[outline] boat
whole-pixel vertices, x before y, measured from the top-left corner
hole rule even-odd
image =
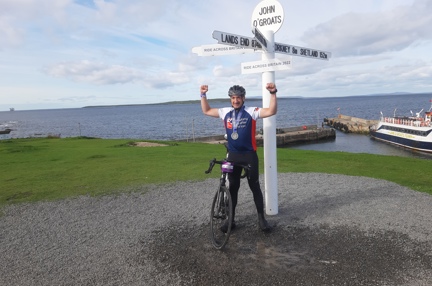
[[[13,130],[11,129],[7,128],[3,130],[0,130],[0,134],[8,134]]]
[[[423,109],[414,116],[411,110],[411,116],[395,116],[396,110],[393,117],[384,117],[381,111],[381,117],[377,124],[370,126],[370,136],[374,139],[418,151],[432,153],[432,126],[431,122],[432,116],[432,104],[431,108],[421,116]]]

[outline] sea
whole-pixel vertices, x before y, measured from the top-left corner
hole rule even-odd
[[[157,140],[181,140],[194,141],[196,138],[224,134],[223,122],[219,119],[208,117],[202,114],[199,101],[136,105],[101,106],[63,109],[0,111],[0,131],[8,128],[12,129],[10,134],[0,134],[0,139],[55,136],[66,137],[73,137],[82,136],[103,138]],[[278,98],[278,112],[276,116],[277,128],[283,128],[307,125],[314,125],[323,126],[323,119],[335,117],[342,114],[367,119],[379,119],[381,112],[384,116],[403,115],[427,111],[431,108],[432,93],[416,94],[373,95],[318,98]],[[390,145],[371,139],[368,135],[348,134],[337,131],[335,140],[311,143],[291,145],[286,148],[337,152],[340,151],[356,153],[364,153],[432,159],[431,155],[421,153]],[[222,107],[229,106],[229,98],[209,102],[212,107]],[[246,106],[262,106],[262,101],[258,98],[247,98]],[[258,132],[262,127],[262,119],[257,122]]]

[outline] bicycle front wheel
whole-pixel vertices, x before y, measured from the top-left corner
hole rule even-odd
[[[217,249],[221,249],[225,246],[228,241],[230,235],[232,223],[232,219],[233,214],[232,209],[232,202],[230,193],[228,189],[224,186],[220,186],[215,195],[213,201],[211,209],[210,220],[210,234],[213,246]],[[224,224],[227,222],[227,225]]]

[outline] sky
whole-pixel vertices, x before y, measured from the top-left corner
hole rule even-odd
[[[241,63],[261,60],[261,52],[234,55],[200,56],[192,52],[192,48],[218,43],[211,37],[214,30],[245,36],[252,37],[252,14],[261,1],[239,0],[210,0],[206,1],[186,0],[50,0],[0,0],[0,112],[13,107],[17,110],[67,108],[100,105],[144,104],[199,99],[200,84],[209,84],[208,98],[225,98],[230,86],[237,84],[244,86],[248,96],[262,97],[262,73],[241,74]],[[418,93],[432,92],[432,0],[296,0],[279,0],[283,10],[283,23],[274,36],[275,42],[331,52],[331,57],[328,61],[292,56],[290,69],[275,72],[275,80],[280,97],[331,97],[393,93],[397,92]],[[275,58],[286,59],[287,55],[276,53]]]

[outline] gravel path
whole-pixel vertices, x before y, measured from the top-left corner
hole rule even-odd
[[[226,248],[222,251],[214,250],[209,243],[208,226],[210,203],[219,179],[211,179],[201,182],[184,182],[151,188],[146,187],[126,194],[93,198],[83,197],[53,202],[6,206],[0,219],[0,285],[224,285],[348,285],[432,285],[432,196],[416,192],[390,182],[368,178],[311,173],[279,174],[279,215],[267,217],[275,229],[267,235],[257,230],[256,215],[251,194],[244,181],[239,196],[237,225]]]

